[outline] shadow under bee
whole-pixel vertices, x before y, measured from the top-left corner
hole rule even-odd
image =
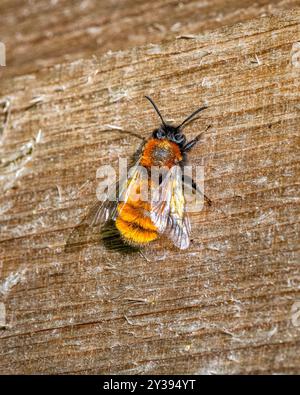
[[[65,245],[64,251],[67,253],[71,253],[80,252],[84,248],[89,245],[99,245],[100,248],[102,244],[108,251],[116,251],[128,254],[138,252],[141,250],[137,247],[126,244],[123,240],[120,233],[116,227],[115,222],[112,220],[105,223],[103,227],[89,225],[84,221],[75,227],[70,234]]]
[[[111,220],[106,223],[103,227],[100,232],[100,237],[102,242],[106,249],[110,250],[123,252],[126,253],[133,253],[138,252],[141,250],[139,248],[125,243],[121,236],[120,232],[118,230],[115,225],[115,222]]]

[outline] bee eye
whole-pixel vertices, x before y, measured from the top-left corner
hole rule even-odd
[[[176,143],[181,143],[183,142],[185,138],[181,133],[178,133],[174,135],[174,139]]]
[[[156,129],[153,133],[152,135],[154,137],[152,138],[161,139],[166,137],[165,131],[161,129]]]
[[[157,138],[160,139],[165,138],[166,135],[164,131],[162,130],[158,130],[157,133]]]

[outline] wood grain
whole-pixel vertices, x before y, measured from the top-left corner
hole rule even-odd
[[[83,1],[65,0],[1,0],[0,5],[0,40],[5,43],[7,50],[7,64],[11,66],[2,71],[5,77],[24,74],[38,71],[42,67],[76,60],[95,54],[103,54],[109,51],[115,51],[126,50],[133,47],[153,43],[155,52],[155,44],[167,41],[182,35],[187,36],[206,32],[210,30],[248,20],[255,17],[270,15],[279,10],[289,10],[300,6],[300,0],[242,0],[179,1],[175,0],[87,0]]]
[[[0,244],[1,296],[0,373],[179,373],[231,373],[300,373],[299,346],[300,342],[299,201],[299,165],[300,71],[297,50],[300,39],[300,12],[295,10],[259,18],[200,34],[193,39],[174,39],[162,44],[144,46],[42,68],[34,72],[1,80],[0,188],[1,240]],[[146,138],[158,122],[157,117],[144,98],[145,93],[152,96],[168,119],[177,122],[204,102],[210,107],[185,131],[190,138],[208,126],[213,126],[190,157],[192,163],[205,165],[205,190],[214,205],[192,216],[192,245],[187,251],[179,251],[162,241],[145,248],[144,255],[123,255],[108,251],[99,243],[86,243],[80,251],[66,253],[64,247],[72,229],[84,216],[95,196],[96,170],[102,163],[117,166],[119,157],[129,158],[140,144],[139,139],[112,129],[110,125],[133,131]]]

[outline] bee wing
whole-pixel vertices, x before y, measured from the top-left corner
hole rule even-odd
[[[92,241],[97,242],[99,234],[99,227],[105,224],[109,219],[113,217],[113,214],[116,209],[117,203],[108,199],[103,202],[96,200],[83,219],[73,229],[69,235],[65,245],[65,252],[79,252],[85,246]]]
[[[181,249],[186,249],[189,245],[189,239],[191,228],[189,218],[186,211],[186,203],[183,191],[182,176],[181,170],[178,165],[177,167],[180,171],[176,170],[174,177],[171,200],[170,205],[170,210],[166,232],[168,236],[173,242],[175,246]]]
[[[165,233],[173,241],[174,245],[181,249],[186,249],[189,245],[189,237],[191,229],[189,219],[185,207],[185,201],[182,182],[182,172],[179,166],[173,166],[161,183],[160,188],[161,188],[158,201],[152,202],[151,209],[151,220],[157,228],[160,233]]]
[[[126,201],[130,195],[130,191],[134,188],[135,181],[139,178],[140,171],[139,166],[139,161],[137,161],[134,166],[130,170],[129,175],[129,179],[125,178],[119,181],[115,184],[116,196],[108,196],[103,202],[97,201],[92,207],[85,218],[84,221],[87,225],[92,226],[99,226],[103,225],[110,220],[115,220],[117,216],[117,209],[118,203],[122,200]]]
[[[167,227],[166,232],[168,236],[173,242],[175,246],[181,249],[185,249],[189,247],[190,238],[189,238],[191,229],[190,224],[189,218],[186,212],[183,217],[178,216],[178,213],[170,213]]]
[[[120,199],[117,197],[121,197],[125,195],[129,195],[129,192],[133,186],[134,182],[137,178],[137,174],[139,170],[139,160],[130,170],[129,174],[131,178],[127,179],[126,178],[115,184],[117,194],[116,192],[117,199],[113,199],[113,197],[109,196],[103,201],[96,200],[82,221],[73,229],[68,238],[65,247],[65,252],[71,252],[80,250],[92,238],[93,234],[98,235],[99,233],[98,228],[101,227],[111,220],[115,220],[117,216],[117,209]]]
[[[114,218],[115,213],[117,204],[117,201],[111,201],[108,199],[103,202],[96,201],[86,216],[83,221],[86,224],[90,226],[94,226],[103,225],[109,220]]]
[[[170,212],[170,207],[172,195],[174,174],[175,174],[176,170],[174,165],[164,176],[161,183],[158,185],[152,185],[151,206],[151,211],[150,216],[151,220],[156,227],[159,233],[164,233],[167,227],[168,223],[168,219]]]

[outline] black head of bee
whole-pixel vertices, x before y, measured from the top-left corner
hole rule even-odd
[[[167,139],[177,144],[182,148],[186,142],[186,138],[182,131],[184,125],[191,121],[194,116],[203,110],[207,108],[207,106],[200,107],[185,119],[180,125],[176,126],[171,125],[166,123],[165,122],[161,114],[153,100],[149,96],[145,96],[151,103],[159,116],[162,122],[162,124],[159,128],[154,130],[152,134],[152,138],[163,139]]]
[[[159,139],[167,139],[174,142],[180,146],[180,147],[184,145],[186,141],[186,138],[182,131],[171,125],[166,124],[162,124],[159,128],[154,130],[152,134],[152,137]]]

